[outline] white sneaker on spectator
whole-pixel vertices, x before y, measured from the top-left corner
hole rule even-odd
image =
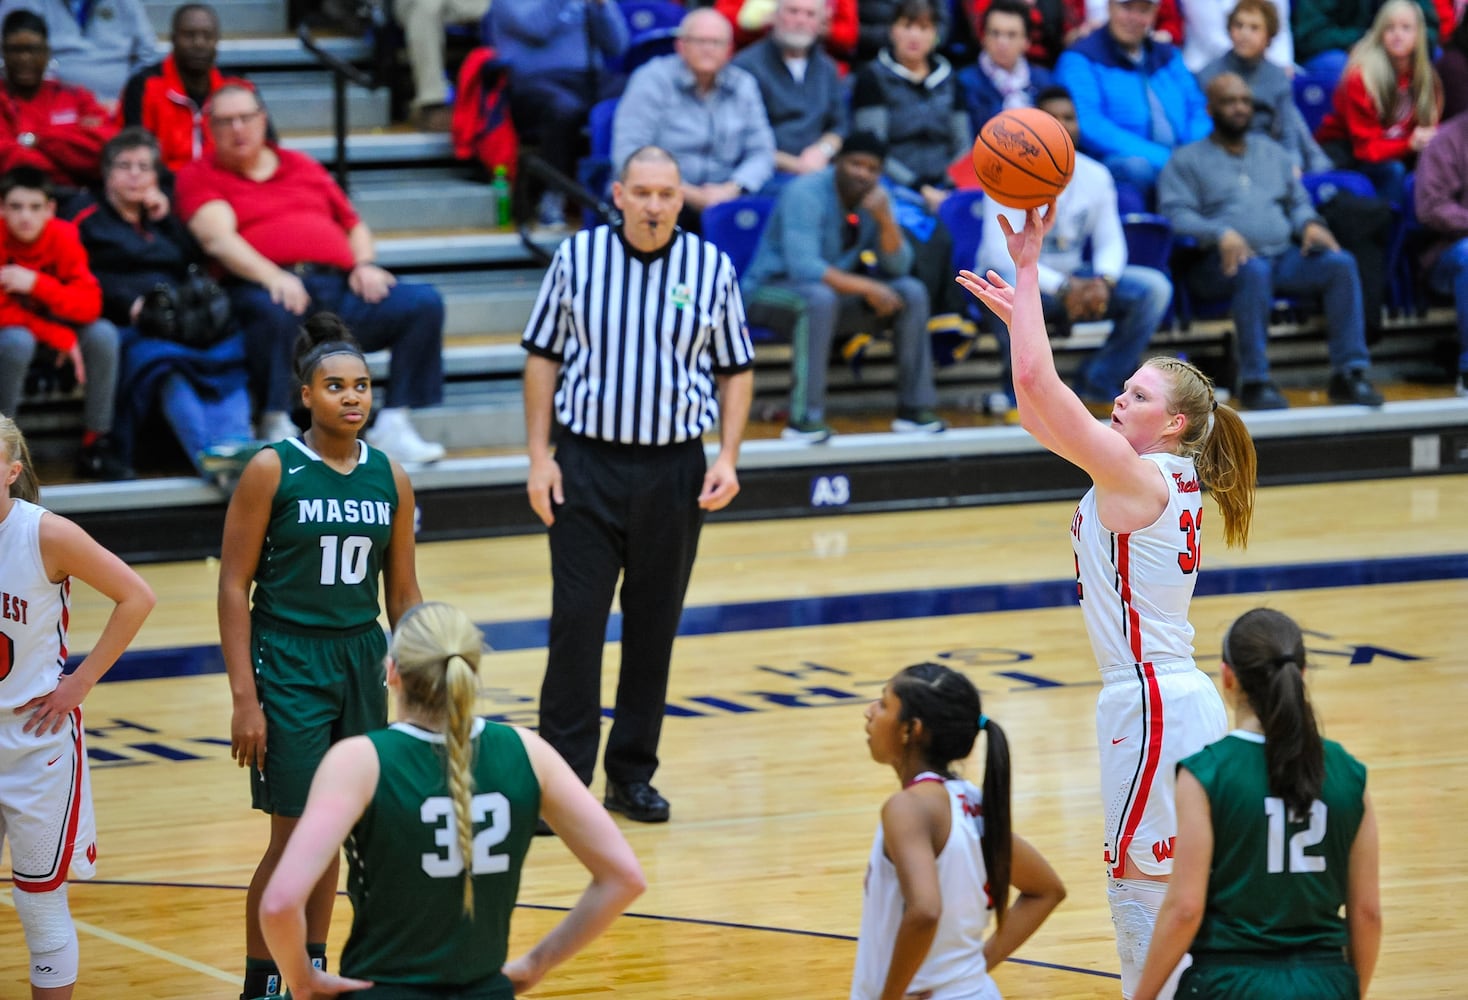
[[[257,438],[267,444],[289,439],[299,435],[300,431],[286,412],[279,411],[266,411],[260,415]]]
[[[396,407],[379,411],[375,424],[367,433],[367,442],[402,463],[424,463],[436,461],[444,457],[446,450],[441,444],[425,441],[411,424],[406,408]]]

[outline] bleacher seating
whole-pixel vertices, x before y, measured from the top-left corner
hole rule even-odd
[[[422,430],[456,448],[513,443],[521,433],[518,377],[523,359],[516,338],[531,309],[543,269],[516,234],[495,229],[492,197],[469,165],[455,162],[446,136],[390,129],[388,93],[352,87],[348,91],[347,168],[352,197],[379,238],[379,258],[385,266],[439,286],[448,307],[445,341],[448,404],[442,414],[425,414]],[[249,73],[261,88],[286,145],[328,162],[332,159],[330,77],[296,39],[286,35],[283,0],[219,5],[225,35],[220,47],[221,66]],[[946,402],[982,396],[993,388],[998,365],[996,349],[987,337],[967,361],[942,372],[939,383]],[[955,239],[955,266],[971,266],[979,235],[978,215],[981,192],[955,192],[943,212]],[[79,419],[79,404],[74,400],[32,410],[37,425],[68,442]],[[603,184],[610,173],[610,134],[614,102],[592,111],[593,151],[603,157]],[[324,38],[322,47],[357,66],[371,66],[375,53],[366,38]],[[1329,90],[1303,74],[1296,79],[1296,97],[1308,117],[1329,107]],[[877,345],[877,362],[866,367],[862,389],[847,396],[849,407],[863,399],[862,391],[884,400],[889,392]],[[1162,343],[1187,343],[1219,336],[1226,323],[1208,325],[1195,316],[1191,330],[1168,332]],[[760,378],[766,387],[779,386],[781,345],[764,348]],[[155,23],[164,33],[174,0],[155,0],[147,5]],[[666,21],[640,29],[654,32],[667,29],[684,11],[675,4],[664,4]],[[736,251],[738,237],[716,236],[717,210],[708,234],[727,250]],[[373,358],[374,374],[385,375],[385,359]],[[1066,345],[1057,344],[1057,357],[1065,365]],[[1411,254],[1397,256],[1405,268],[1413,263]],[[744,209],[733,209],[736,230]],[[1134,260],[1146,255],[1134,245]]]
[[[774,198],[758,196],[745,196],[705,208],[701,216],[702,235],[729,255],[737,273],[742,273],[749,264],[758,245],[760,236],[774,208]],[[765,327],[750,326],[751,337],[757,344],[777,340],[775,333]]]
[[[1312,135],[1331,108],[1334,85],[1333,81],[1316,77],[1304,71],[1300,71],[1294,77],[1292,82],[1295,101]]]

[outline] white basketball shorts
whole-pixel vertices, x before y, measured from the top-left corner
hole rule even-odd
[[[0,720],[0,844],[8,841],[16,890],[44,893],[58,888],[68,877],[86,879],[95,874],[96,834],[80,707],[69,715],[65,726],[55,735],[22,732],[27,716],[5,712]]]
[[[1159,664],[1128,665],[1104,670],[1096,717],[1105,823],[1105,858],[1110,878],[1131,877],[1139,873],[1158,876],[1171,874],[1176,823],[1174,799],[1176,763],[1227,734],[1227,713],[1213,680],[1188,660]]]

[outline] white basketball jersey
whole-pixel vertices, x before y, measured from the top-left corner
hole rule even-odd
[[[1141,456],[1156,463],[1168,487],[1167,506],[1150,526],[1128,533],[1114,533],[1104,528],[1098,515],[1094,488],[1085,494],[1075,511],[1070,534],[1075,553],[1078,595],[1088,633],[1099,668],[1192,659],[1194,631],[1187,618],[1200,561],[1203,500],[1193,460],[1168,453],[1152,453]]]
[[[47,579],[40,550],[39,527],[45,508],[14,498],[9,512],[0,523],[0,710],[7,713],[37,697],[50,693],[57,685],[67,657],[67,630],[69,618],[69,577],[58,584]]]
[[[929,953],[908,988],[909,993],[932,990],[932,1000],[975,1000],[998,997],[997,988],[988,974],[983,952],[984,936],[992,912],[987,891],[988,879],[980,845],[982,826],[980,789],[960,778],[942,781],[951,801],[951,833],[936,860],[943,909]],[[878,823],[866,873],[862,914],[850,1000],[872,1000],[882,994],[904,905],[896,869],[884,853],[883,829]]]

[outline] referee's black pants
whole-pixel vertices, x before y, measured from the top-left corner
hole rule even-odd
[[[553,589],[547,666],[540,697],[540,734],[562,755],[585,784],[592,780],[600,734],[602,657],[611,602],[621,576],[621,665],[605,759],[607,779],[620,784],[649,781],[656,770],[672,648],[704,516],[697,500],[707,466],[701,441],[662,446],[620,445],[566,433],[557,445],[556,458],[562,473],[565,503],[557,507],[549,532]]]

